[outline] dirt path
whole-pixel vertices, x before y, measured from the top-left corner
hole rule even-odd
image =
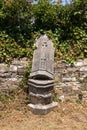
[[[23,98],[22,97],[18,99],[17,100],[16,98],[14,102],[11,101],[7,104],[0,103],[0,130],[87,130],[87,103],[82,103],[82,104],[66,102],[64,103],[59,103],[58,107],[54,110],[49,113],[50,114],[44,115],[33,115],[30,111],[28,106],[23,102]]]

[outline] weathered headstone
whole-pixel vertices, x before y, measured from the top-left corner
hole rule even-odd
[[[29,79],[29,93],[31,102],[32,103],[28,105],[30,106],[32,112],[36,114],[45,114],[49,112],[50,110],[56,106],[57,106],[57,103],[55,102],[53,102],[52,96],[52,92],[54,87],[53,72],[54,55],[54,49],[52,41],[48,39],[49,38],[45,35],[41,36],[41,37],[37,39],[36,44],[37,49],[34,52],[32,65],[32,69],[30,75],[31,79]]]
[[[48,79],[53,79],[53,70],[54,56],[54,50],[52,41],[49,40],[45,34],[44,36],[42,36],[38,39],[37,40],[36,45],[37,49],[34,51],[33,60],[32,68],[30,76],[33,77],[37,78],[39,75],[39,78],[42,78],[42,76],[45,76],[47,80]]]

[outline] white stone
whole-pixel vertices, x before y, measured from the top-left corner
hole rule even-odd
[[[59,100],[62,102],[66,101],[65,100],[65,99],[64,95],[63,95],[59,97]]]
[[[80,68],[80,71],[84,71],[83,72],[87,71],[87,66],[84,66]]]
[[[10,69],[8,69],[12,72],[17,72],[17,66],[11,65],[10,64]]]
[[[85,58],[84,61],[84,65],[87,65],[87,58]]]
[[[15,78],[9,78],[10,81],[17,81],[19,79]]]
[[[76,77],[70,78],[72,77],[68,78],[63,78],[62,81],[65,82],[72,82],[70,81],[74,82],[77,81]]]
[[[74,63],[74,66],[77,67],[83,66],[84,64],[82,60],[77,61],[79,62]]]
[[[24,68],[24,66],[19,66],[16,68],[20,69]]]
[[[55,88],[61,88],[66,86],[66,84],[62,82],[59,83],[55,84],[54,83]]]

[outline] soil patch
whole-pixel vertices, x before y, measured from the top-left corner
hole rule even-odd
[[[46,115],[36,115],[32,114],[29,108],[26,103],[27,101],[27,96],[25,92],[21,90],[19,90],[18,95],[17,93],[14,99],[10,99],[6,102],[0,102],[0,130],[87,130],[87,104],[86,102],[80,103],[82,104],[76,103],[71,103],[70,101],[61,103],[61,101],[58,105],[58,107]]]

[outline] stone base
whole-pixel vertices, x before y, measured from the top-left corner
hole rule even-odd
[[[35,94],[31,92],[30,92],[29,96],[30,94],[30,102],[33,104],[39,104],[46,105],[52,103],[53,99],[52,94],[51,93],[47,94],[42,95],[44,94]]]
[[[30,108],[33,114],[44,115],[50,112],[53,108],[57,107],[58,103],[56,102],[52,102],[52,103],[47,105],[35,104],[36,105],[32,104],[28,104],[28,105]]]
[[[51,93],[54,87],[54,80],[41,80],[29,79],[28,86],[29,84],[29,94],[31,92],[35,94],[42,94],[43,95]]]

